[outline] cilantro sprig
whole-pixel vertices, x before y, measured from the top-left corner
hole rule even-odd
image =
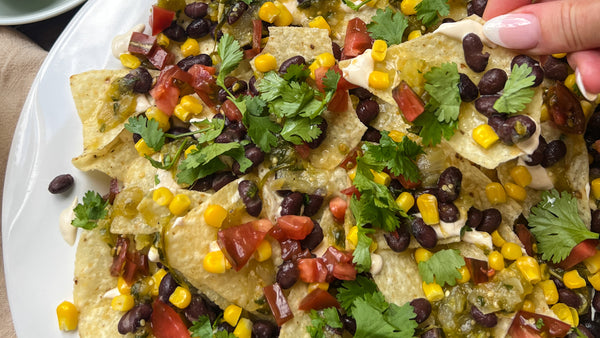
[[[239,64],[243,58],[243,53],[240,45],[238,41],[228,34],[224,34],[219,41],[217,47],[217,51],[221,60],[219,72],[216,82],[219,86],[226,89],[224,82],[225,77],[235,69]]]
[[[263,151],[269,153],[272,147],[277,146],[277,135],[281,130],[281,126],[274,122],[266,109],[267,103],[259,97],[243,96],[234,102],[242,114],[242,123],[246,126],[248,134],[254,143]]]
[[[453,287],[456,283],[456,280],[461,278],[461,274],[457,269],[465,265],[464,259],[458,250],[445,249],[447,250],[442,250],[435,253],[428,260],[419,262],[418,267],[421,278],[427,283],[431,283],[435,282],[441,285],[447,284]]]
[[[313,310],[309,313],[311,320],[311,325],[306,327],[307,332],[310,334],[311,338],[326,338],[324,331],[326,327],[337,328],[342,328],[343,325],[340,319],[336,308],[330,307],[331,308],[326,308],[321,311],[317,311]]]
[[[402,43],[402,40],[404,32],[408,26],[408,19],[400,12],[396,12],[389,7],[384,10],[378,9],[375,16],[372,17],[372,21],[367,25],[367,29],[373,39],[378,39],[385,40],[388,45],[398,44]]]
[[[535,81],[535,75],[532,74],[532,68],[525,63],[520,65],[514,64],[511,74],[505,84],[502,95],[500,97],[494,104],[494,109],[501,113],[515,113],[523,110],[532,99],[535,93],[534,89],[532,87]]]
[[[396,142],[389,136],[387,131],[381,131],[381,137],[379,145],[366,143],[363,147],[363,150],[376,161],[383,164],[387,168],[396,176],[402,175],[410,181],[417,182],[420,178],[419,169],[415,163],[417,156],[424,153],[422,147],[418,144],[405,136],[400,142]]]
[[[343,0],[344,3],[350,8],[355,11],[357,11],[362,7],[371,1],[373,0],[364,0],[360,3],[356,5],[353,1],[349,0]]]
[[[209,338],[207,337],[222,338],[235,338],[235,335],[224,330],[217,330],[217,325],[221,320],[215,320],[213,325],[211,325],[209,317],[207,315],[203,315],[193,322],[190,328],[190,336],[192,337]]]
[[[439,16],[447,16],[450,12],[450,5],[448,4],[448,0],[422,0],[416,7],[417,17],[425,26],[429,27],[437,23],[439,19]]]
[[[71,223],[73,226],[82,228],[87,230],[91,230],[97,227],[97,222],[100,220],[105,218],[108,214],[107,205],[108,207],[108,201],[103,199],[99,193],[92,191],[87,191],[82,200],[83,203],[80,203],[73,209],[75,216]]]
[[[231,157],[239,163],[242,172],[250,167],[253,163],[245,156],[244,143],[231,142],[229,143],[213,143],[191,152],[181,163],[178,168],[177,179],[178,183],[191,184],[198,179],[202,178],[226,168],[226,164],[222,162],[219,157],[225,155]]]
[[[597,239],[599,235],[588,230],[578,214],[577,201],[570,193],[566,192],[559,193],[556,189],[549,191],[545,191],[542,195],[541,200],[536,206],[531,209],[531,213],[528,218],[528,222],[532,232],[538,242],[538,249],[541,253],[543,259],[550,260],[554,263],[558,263],[566,258],[574,247],[585,239]]]

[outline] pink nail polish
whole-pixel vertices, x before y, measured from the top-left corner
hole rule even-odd
[[[529,14],[508,14],[496,17],[488,21],[484,25],[484,33],[488,39],[497,44],[507,48],[516,49],[527,49],[535,47],[540,39],[541,33],[539,22],[536,16]]]

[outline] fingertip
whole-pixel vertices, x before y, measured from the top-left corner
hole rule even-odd
[[[506,14],[518,8],[526,5],[531,4],[531,0],[514,0],[510,1],[502,0],[488,0],[485,11],[484,12],[483,19],[488,20],[494,17],[501,15]]]
[[[597,66],[600,64],[600,50],[597,49],[593,50],[580,51],[569,54],[568,61],[572,68],[576,70],[576,74],[579,81],[578,85],[582,85],[584,87],[582,91],[587,91],[585,92],[596,94],[600,93],[600,67]]]

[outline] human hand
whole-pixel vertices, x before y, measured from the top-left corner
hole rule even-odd
[[[532,0],[488,0],[483,18],[488,20],[484,26],[484,33],[488,39],[497,44],[507,48],[519,50],[524,53],[538,55],[545,55],[564,52],[569,53],[567,60],[576,73],[577,83],[582,93],[600,93],[600,0],[541,0],[531,5]],[[587,99],[595,96],[587,94]]]

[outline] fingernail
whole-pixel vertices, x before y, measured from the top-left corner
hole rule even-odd
[[[585,87],[582,80],[581,74],[578,68],[575,71],[576,79],[576,83],[582,95],[589,101],[594,101],[598,98],[598,94],[593,94],[588,92]]]
[[[504,47],[514,49],[527,49],[535,47],[540,39],[541,33],[539,22],[536,16],[529,14],[506,14],[494,18],[486,22],[483,27],[485,36],[493,42]]]

